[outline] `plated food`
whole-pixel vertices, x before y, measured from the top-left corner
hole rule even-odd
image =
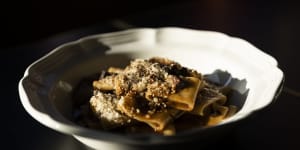
[[[283,72],[278,68],[276,59],[260,50],[250,43],[242,39],[217,32],[186,29],[182,28],[165,27],[163,28],[140,28],[89,36],[61,45],[36,61],[29,66],[20,80],[18,88],[21,102],[27,112],[40,123],[56,131],[72,136],[79,141],[94,149],[108,149],[112,150],[127,149],[189,149],[188,146],[211,146],[208,141],[213,141],[217,144],[216,138],[226,134],[243,120],[270,106],[279,95],[283,86]],[[200,72],[202,77],[201,84],[206,82],[227,98],[224,106],[229,107],[233,105],[238,107],[238,111],[234,115],[223,120],[216,125],[206,128],[207,124],[201,125],[202,120],[200,115],[192,115],[189,111],[179,110],[185,113],[170,121],[162,131],[158,131],[153,134],[154,128],[144,122],[139,121],[129,116],[132,123],[105,129],[90,107],[90,100],[93,95],[93,90],[98,90],[92,86],[93,81],[99,81],[100,72],[104,69],[103,77],[110,76],[107,68],[121,66],[121,72],[125,70],[124,66],[131,60],[140,58],[147,59],[156,56],[169,58]],[[174,136],[161,136],[166,130],[169,125],[174,125],[176,133]],[[232,90],[228,93],[219,85],[224,85]],[[219,72],[215,72],[219,69],[229,72],[229,76]],[[200,91],[204,91],[205,87],[200,86]],[[110,94],[115,94],[113,89]],[[146,133],[147,134],[135,134],[133,133]],[[233,78],[230,82],[228,77]],[[196,101],[194,107],[198,106]],[[74,102],[74,97],[78,100]]]
[[[110,67],[101,73],[100,77],[92,83],[94,91],[88,103],[83,104],[88,105],[93,115],[96,119],[91,126],[88,116],[83,116],[85,121],[80,120],[81,124],[89,127],[95,127],[95,124],[100,123],[97,127],[106,130],[117,130],[129,133],[140,133],[152,131],[165,135],[174,135],[176,131],[196,127],[202,127],[216,125],[224,119],[230,117],[237,111],[237,106],[227,104],[227,95],[229,88],[217,85],[206,80],[204,76],[195,70],[185,67],[174,61],[166,58],[156,57],[148,59],[134,59],[124,68],[120,68]]]

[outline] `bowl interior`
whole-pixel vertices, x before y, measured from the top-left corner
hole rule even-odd
[[[230,99],[230,103],[242,107],[245,101],[249,91],[249,87],[246,87],[248,79],[242,78],[240,79],[231,74],[232,66],[231,64],[239,64],[235,60],[224,57],[218,54],[209,48],[210,50],[206,47],[197,49],[185,47],[185,49],[169,47],[158,45],[154,47],[146,45],[140,45],[134,49],[130,46],[113,47],[105,46],[101,43],[98,44],[101,45],[93,49],[89,48],[85,48],[76,44],[64,47],[54,56],[52,55],[44,60],[46,63],[40,63],[34,67],[31,67],[30,74],[38,75],[43,79],[43,83],[46,83],[43,89],[49,93],[47,95],[52,107],[69,120],[72,120],[72,112],[74,104],[73,97],[80,82],[84,79],[93,77],[97,74],[111,66],[118,67],[123,67],[129,63],[133,58],[148,58],[155,56],[166,57],[176,61],[185,66],[195,69],[204,74],[209,75],[209,78],[215,82],[228,85],[233,88],[235,92]],[[235,65],[234,72],[244,72],[242,65]],[[50,70],[45,70],[46,67]]]
[[[132,59],[139,58],[148,58],[156,56],[169,58],[176,61],[182,65],[196,70],[203,74],[207,74],[210,80],[221,84],[225,84],[231,87],[234,91],[229,100],[231,104],[239,106],[240,110],[237,114],[223,122],[224,124],[238,120],[248,115],[255,110],[264,107],[271,102],[278,85],[281,78],[270,79],[270,75],[279,73],[276,68],[276,61],[261,52],[253,46],[245,41],[217,33],[198,32],[187,30],[169,29],[153,30],[148,29],[146,30],[134,30],[104,35],[99,35],[86,38],[70,43],[61,46],[29,67],[28,72],[28,76],[24,78],[23,85],[31,104],[36,110],[47,114],[54,119],[67,124],[76,125],[73,121],[74,99],[74,95],[78,88],[79,83],[84,79],[92,77],[111,66],[118,67],[125,67]],[[256,75],[260,75],[259,79]]]

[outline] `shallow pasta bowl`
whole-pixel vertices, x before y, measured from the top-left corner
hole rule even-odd
[[[216,32],[195,30],[179,28],[141,28],[109,33],[89,36],[70,43],[63,44],[52,51],[29,66],[25,72],[24,76],[19,83],[19,94],[23,105],[27,112],[39,122],[48,127],[60,132],[73,136],[80,141],[90,147],[97,149],[116,149],[153,148],[153,147],[166,149],[182,143],[199,141],[203,142],[210,137],[217,135],[256,112],[265,108],[271,104],[280,92],[280,88],[283,81],[283,73],[277,66],[277,61],[271,56],[258,49],[247,41]],[[212,74],[208,77],[215,82],[228,85],[239,94],[231,96],[231,103],[240,106],[240,110],[233,116],[223,121],[219,125],[212,127],[195,129],[176,134],[175,136],[145,135],[128,135],[113,133],[105,131],[89,129],[78,125],[72,121],[72,109],[73,104],[72,97],[76,87],[82,79],[106,69],[111,66],[123,67],[131,60],[135,58],[149,58],[154,56],[166,57],[178,62],[184,66],[195,69],[203,74]]]

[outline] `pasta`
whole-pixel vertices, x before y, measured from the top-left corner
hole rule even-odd
[[[197,95],[202,81],[197,78],[193,77],[186,77],[182,80],[184,80],[190,85],[185,88],[184,88],[177,92],[168,96],[168,105],[177,109],[182,110],[189,111],[193,110]]]
[[[195,118],[196,125],[201,126],[212,126],[217,124],[223,120],[235,114],[238,109],[236,106],[227,104],[227,97],[225,91],[228,92],[228,88],[221,87],[207,81],[201,74],[194,70],[182,66],[178,63],[165,58],[155,57],[148,59],[136,59],[131,61],[124,69],[113,67],[108,68],[106,72],[102,73],[99,79],[93,81],[94,93],[89,101],[89,106],[93,115],[100,123],[100,127],[105,130],[116,130],[130,128],[130,132],[141,131],[137,128],[142,128],[146,131],[144,126],[138,124],[144,124],[151,128],[156,133],[166,135],[175,135],[178,129],[185,128],[179,121],[185,118]]]

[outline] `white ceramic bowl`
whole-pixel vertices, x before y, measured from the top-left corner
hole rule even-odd
[[[216,32],[194,30],[179,28],[159,28],[155,29],[147,28],[132,29],[119,32],[109,33],[90,36],[60,46],[55,49],[29,66],[25,72],[24,76],[19,83],[19,92],[22,103],[27,112],[39,122],[48,127],[63,133],[71,135],[83,143],[95,149],[121,149],[143,147],[145,148],[162,145],[166,148],[177,143],[193,141],[206,138],[205,136],[211,133],[216,134],[225,130],[225,126],[230,126],[253,113],[266,107],[272,102],[280,85],[283,80],[283,72],[277,67],[277,63],[274,58],[258,49],[247,41]],[[220,125],[206,129],[198,129],[181,133],[170,137],[166,137],[155,135],[146,135],[134,136],[111,133],[107,131],[98,131],[82,127],[72,122],[72,95],[75,88],[81,79],[88,76],[96,73],[110,66],[125,66],[132,58],[149,58],[153,56],[157,56],[166,57],[176,61],[185,66],[195,69],[204,74],[208,74],[219,69],[229,72],[234,78],[245,81],[244,87],[232,84],[231,86],[242,94],[248,94],[244,98],[243,106],[236,115],[223,121]]]

